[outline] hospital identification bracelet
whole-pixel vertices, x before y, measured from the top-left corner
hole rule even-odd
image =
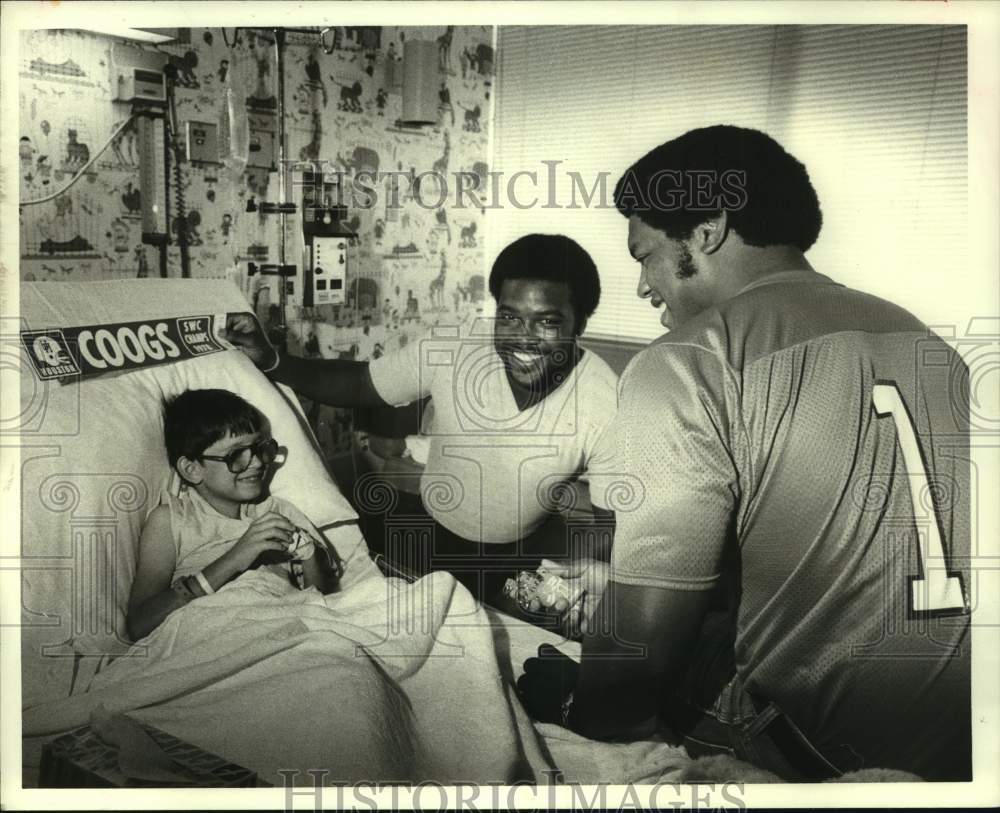
[[[199,571],[194,574],[195,579],[206,595],[210,595],[216,592],[205,576],[203,571]]]
[[[197,573],[181,577],[175,580],[171,585],[171,590],[180,597],[184,599],[185,603],[189,602],[194,599],[215,593],[215,591],[202,572],[198,571]]]

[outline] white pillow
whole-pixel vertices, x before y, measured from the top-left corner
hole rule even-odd
[[[135,569],[138,537],[145,517],[172,483],[163,437],[163,403],[186,389],[225,388],[248,400],[269,419],[274,436],[287,451],[287,459],[274,476],[270,491],[292,502],[320,528],[356,520],[356,514],[328,475],[300,412],[285,399],[295,397],[276,388],[240,351],[228,350],[189,359],[66,383],[38,380],[22,352],[22,555],[25,559],[22,586],[23,701],[26,705],[75,692],[106,657],[120,654],[128,647],[124,621],[128,596]],[[250,310],[237,287],[218,280],[128,280],[90,283],[23,283],[21,290],[22,330],[41,330]],[[346,559],[353,552],[339,551]]]

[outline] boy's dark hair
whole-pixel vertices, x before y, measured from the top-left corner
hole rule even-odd
[[[783,149],[779,143],[761,131],[728,125],[694,129],[653,149],[635,163],[618,180],[614,193],[615,205],[624,216],[636,215],[649,226],[660,229],[671,239],[686,239],[698,224],[727,210],[728,223],[750,246],[793,245],[805,252],[817,239],[823,222],[819,202],[804,165]],[[700,201],[695,203],[691,184],[700,178]]]
[[[266,423],[262,414],[244,399],[229,391],[217,389],[186,390],[166,404],[164,415],[164,435],[170,466],[175,466],[181,456],[196,459],[213,443],[230,435],[252,434],[261,431]]]
[[[529,234],[514,241],[505,247],[494,261],[489,280],[489,291],[498,302],[503,282],[508,279],[528,279],[564,283],[568,286],[576,315],[578,329],[582,328],[583,322],[593,314],[600,300],[600,281],[596,266],[587,251],[572,239],[563,235],[543,234]]]

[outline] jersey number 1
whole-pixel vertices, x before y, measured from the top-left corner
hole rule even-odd
[[[915,613],[944,613],[951,611],[962,611],[966,608],[961,579],[957,576],[948,574],[937,516],[932,504],[933,519],[924,533],[917,533],[921,575],[911,581],[911,608]],[[926,471],[911,420],[895,383],[881,383],[873,386],[872,395],[875,412],[880,417],[891,417],[894,422],[902,456],[907,472],[912,505],[917,506],[922,494],[927,492],[928,486]]]

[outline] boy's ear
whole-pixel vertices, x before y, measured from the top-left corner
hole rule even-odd
[[[200,464],[196,461],[188,458],[184,456],[180,456],[175,467],[182,479],[192,485],[199,485],[203,479]]]

